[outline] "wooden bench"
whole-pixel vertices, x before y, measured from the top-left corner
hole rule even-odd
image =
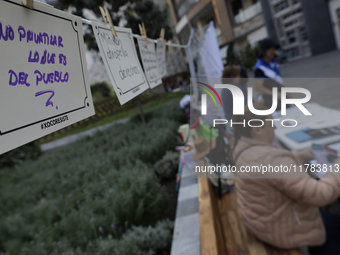
[[[303,255],[300,249],[282,250],[268,245],[260,241],[251,233],[244,226],[237,204],[235,190],[223,195],[221,199],[218,199],[213,187],[208,178],[198,178],[199,194],[200,229],[201,233],[201,255],[267,255],[271,254],[276,255]],[[202,161],[198,164],[203,165],[205,161]]]

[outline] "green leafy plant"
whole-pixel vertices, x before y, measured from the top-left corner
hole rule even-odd
[[[159,178],[163,180],[168,179],[175,176],[177,168],[178,168],[179,157],[179,153],[170,151],[167,151],[166,153],[161,160],[157,161],[154,165],[155,171],[159,177]]]
[[[257,60],[260,52],[261,51],[260,46],[257,46],[253,48],[248,44],[245,49],[244,52],[241,53],[242,57],[241,65],[245,67],[250,70],[253,68],[256,63]]]
[[[150,226],[146,227],[134,226],[119,240],[110,237],[106,239],[99,240],[91,245],[88,250],[89,254],[112,255],[141,255],[166,254],[172,239],[173,222],[167,220],[163,220],[158,222],[154,227]]]
[[[20,164],[26,160],[34,160],[38,158],[41,154],[41,150],[39,144],[35,141],[10,151],[4,154],[0,155],[0,168],[7,167],[12,167],[18,164]]]
[[[151,115],[157,117],[152,117],[146,125],[132,121],[122,124],[114,125],[107,129],[51,152],[42,155],[36,160],[27,160],[11,169],[5,168],[1,171],[0,186],[0,254],[26,254],[31,255],[46,254],[162,254],[171,243],[171,223],[164,223],[165,213],[167,206],[168,196],[155,172],[153,165],[166,154],[165,159],[174,163],[175,156],[166,152],[176,147],[177,130],[182,113],[178,106],[179,100],[174,100],[154,109]]]
[[[91,85],[91,92],[93,97],[96,98],[96,97],[103,98],[109,98],[111,95],[111,90],[109,86],[111,86],[104,81],[103,82],[99,82]]]
[[[73,14],[84,17],[83,12],[84,9],[92,10],[98,17],[102,17],[98,6],[102,6],[106,3],[115,26],[122,25],[131,28],[134,34],[140,34],[138,23],[144,22],[146,27],[148,30],[148,37],[155,39],[159,37],[161,29],[165,27],[165,39],[168,40],[172,38],[172,30],[168,23],[167,11],[161,8],[151,0],[133,0],[129,1],[123,0],[114,0],[116,1],[109,0],[105,1],[101,0],[84,1],[74,0],[60,0],[56,2],[55,7],[59,9],[66,10],[71,9]],[[85,38],[85,42],[90,50],[91,49],[98,50],[91,27],[87,27],[84,32]]]

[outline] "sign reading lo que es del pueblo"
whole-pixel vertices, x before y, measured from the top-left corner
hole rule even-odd
[[[33,10],[22,5],[20,1],[5,1],[0,1],[0,50],[1,54],[0,65],[1,88],[0,99],[0,154],[77,122],[94,114],[94,109],[88,81],[87,69],[85,59],[83,38],[81,18],[72,15],[55,9],[46,5],[36,2]]]
[[[94,33],[103,61],[111,82],[121,105],[129,101],[149,88],[148,83],[145,76],[138,59],[131,29],[127,28],[115,27],[117,37],[113,37],[109,26],[103,23],[93,20],[91,20]]]

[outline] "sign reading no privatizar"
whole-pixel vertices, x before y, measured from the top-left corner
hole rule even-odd
[[[164,43],[162,44],[159,40],[157,44],[157,49],[156,51],[158,67],[161,79],[167,75],[166,62],[166,44]]]
[[[46,135],[95,114],[88,79],[85,58],[81,18],[71,15],[35,1],[33,10],[22,5],[20,1],[15,0],[11,1],[3,0],[0,4],[0,75],[1,79],[0,98],[0,154]]]
[[[149,88],[149,86],[141,66],[138,59],[131,29],[127,28],[114,27],[117,33],[117,37],[113,37],[109,26],[103,23],[93,20],[91,20],[95,36],[103,61],[113,87],[121,105],[129,101]]]
[[[139,49],[144,69],[147,80],[151,89],[157,86],[162,83],[162,80],[159,73],[157,61],[156,57],[155,44],[156,43],[150,42],[147,44],[144,37],[138,37],[137,42],[138,40]]]

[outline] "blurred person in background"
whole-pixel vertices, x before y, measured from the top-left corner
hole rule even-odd
[[[274,87],[278,88],[278,104],[276,110],[281,110],[281,88],[284,86],[280,71],[277,62],[275,58],[275,51],[281,47],[273,42],[275,41],[268,38],[260,42],[261,50],[258,61],[256,63],[254,69],[254,77],[256,78],[255,85],[255,89],[262,94],[262,97],[267,108],[271,108],[272,104],[272,88]]]
[[[312,179],[304,169],[301,174],[299,170],[294,173],[254,173],[236,173],[236,183],[237,199],[243,220],[247,228],[260,240],[276,247],[287,249],[308,246],[310,255],[322,254],[326,255],[340,254],[340,216],[320,211],[319,207],[325,206],[335,201],[340,195],[340,178],[336,178],[335,173],[328,173],[320,180]],[[233,116],[233,122],[241,122],[245,119],[245,123],[252,119],[261,119],[265,124],[261,127],[252,127],[241,125],[234,125],[234,142],[233,155],[235,164],[238,170],[245,166],[284,166],[300,166],[314,157],[310,149],[293,152],[273,146],[274,132],[271,121],[264,121],[272,116],[258,116],[250,112],[246,105],[244,115],[237,115]],[[266,110],[264,105],[254,104],[255,109]],[[261,124],[253,121],[252,126]],[[340,164],[339,158],[334,163]]]
[[[180,88],[180,91],[185,91],[185,88],[182,80],[181,79],[178,83],[178,87]]]
[[[239,85],[246,87],[248,80],[248,76],[247,69],[243,66],[241,65],[240,61],[236,60],[234,65],[236,65],[240,70],[240,78],[241,78],[239,82]]]
[[[244,102],[245,106],[247,103],[247,91],[246,84],[242,82],[239,81],[244,80],[241,77],[241,70],[238,66],[232,65],[228,65],[230,66],[226,66],[222,74],[222,79],[228,79],[227,82],[232,84],[238,87],[243,92],[245,101]],[[223,89],[222,91],[221,98],[225,115],[225,119],[229,120],[232,118],[233,112],[233,97],[231,91],[228,89]],[[226,81],[221,81],[226,84]]]

